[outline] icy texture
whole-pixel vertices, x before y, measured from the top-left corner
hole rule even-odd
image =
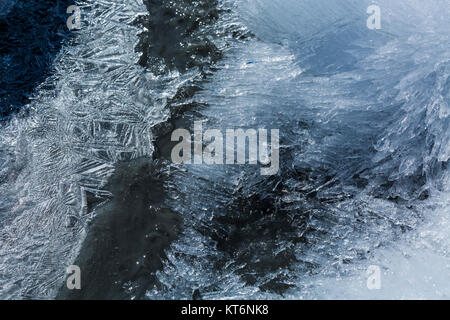
[[[171,206],[187,217],[184,237],[173,246],[169,253],[169,261],[159,277],[165,288],[148,291],[149,298],[190,298],[196,288],[204,298],[277,298],[277,292],[289,298],[446,298],[450,295],[450,262],[448,237],[449,219],[448,186],[449,134],[449,3],[445,1],[381,1],[383,29],[375,32],[366,28],[366,10],[371,1],[240,1],[239,12],[250,29],[261,40],[251,40],[228,51],[219,71],[195,99],[209,105],[196,119],[208,120],[204,126],[215,128],[280,128],[282,142],[282,170],[278,177],[263,180],[250,168],[189,166],[174,175]],[[383,286],[381,291],[369,291],[366,286],[366,269],[371,263],[383,269]]]
[[[134,51],[141,29],[133,23],[137,16],[147,12],[141,1],[112,1],[83,1],[78,3],[82,10],[82,29],[75,34],[73,41],[64,47],[54,62],[55,74],[39,87],[39,94],[28,107],[30,111],[29,117],[23,118],[17,117],[1,128],[0,142],[2,153],[0,195],[1,199],[0,294],[1,298],[48,298],[54,295],[60,284],[66,268],[74,258],[84,235],[86,223],[91,218],[92,208],[86,208],[86,198],[92,198],[101,203],[109,194],[101,189],[113,171],[113,166],[117,161],[152,155],[151,127],[165,120],[166,114],[163,110],[165,97],[172,94],[161,88],[169,88],[175,92],[181,79],[175,74],[170,74],[164,79],[154,77],[137,64],[140,55]]]
[[[16,1],[14,0],[1,0],[0,3],[0,16],[5,16],[10,12],[12,8],[15,5]]]
[[[167,163],[167,206],[184,218],[183,234],[167,252],[164,268],[157,273],[159,285],[148,289],[147,298],[190,298],[195,294],[207,298],[297,298],[446,298],[450,297],[449,186],[449,23],[449,1],[377,1],[382,9],[382,31],[366,29],[366,9],[372,1],[254,0],[239,1],[215,28],[199,29],[195,36],[224,37],[215,47],[223,51],[223,60],[198,53],[195,59],[175,48],[186,60],[173,60],[167,51],[158,59],[150,46],[144,57],[134,50],[139,38],[157,40],[132,21],[146,11],[141,1],[83,1],[83,27],[61,52],[54,64],[56,73],[43,84],[30,106],[29,117],[17,117],[0,128],[0,243],[0,297],[5,298],[52,298],[64,275],[65,267],[75,258],[89,221],[96,212],[85,203],[100,203],[110,196],[103,188],[118,161],[153,155],[153,127],[161,128],[171,116],[182,114],[185,106],[197,106],[183,114],[185,124],[194,119],[206,120],[204,128],[278,128],[281,133],[281,171],[276,177],[260,177],[258,167],[220,166],[175,166]],[[365,269],[373,263],[383,269],[383,290],[374,292],[365,288]],[[201,90],[183,91],[199,73],[192,68],[197,60],[217,63],[217,73],[202,72]],[[223,35],[242,23],[256,36],[238,40]],[[200,49],[193,39],[182,45]],[[152,70],[157,76],[139,66],[138,62]]]

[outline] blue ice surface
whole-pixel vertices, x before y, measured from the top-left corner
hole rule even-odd
[[[34,0],[22,1],[3,0],[0,4],[0,47],[0,119],[5,118],[17,111],[27,104],[36,87],[46,79],[52,72],[52,62],[60,50],[65,39],[70,36],[70,31],[65,24],[69,15],[66,13],[67,7],[74,3],[69,0],[61,0],[45,2]]]

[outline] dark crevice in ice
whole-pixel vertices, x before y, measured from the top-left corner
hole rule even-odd
[[[194,67],[200,67],[209,65],[221,59],[221,52],[207,37],[211,33],[209,29],[219,18],[220,11],[217,7],[217,1],[199,1],[195,2],[184,0],[175,1],[155,0],[146,0],[144,2],[149,12],[149,17],[142,23],[149,31],[141,34],[141,38],[137,48],[142,54],[139,63],[158,75],[174,68],[182,72]]]
[[[106,189],[112,193],[112,199],[96,208],[96,216],[89,227],[87,236],[74,264],[80,266],[82,273],[82,290],[69,291],[63,283],[58,295],[58,299],[142,299],[148,289],[159,285],[154,273],[162,267],[162,262],[165,258],[165,250],[177,236],[181,227],[181,216],[165,205],[166,197],[165,183],[167,179],[166,172],[167,163],[158,160],[167,156],[171,146],[170,137],[171,130],[178,125],[186,111],[203,107],[192,99],[198,91],[202,90],[201,84],[215,71],[214,65],[222,56],[221,50],[210,40],[213,26],[224,11],[217,8],[217,1],[156,1],[150,0],[145,2],[149,11],[148,16],[138,18],[136,22],[148,28],[148,32],[142,32],[136,50],[143,52],[139,63],[155,75],[161,75],[173,69],[182,72],[198,69],[197,75],[185,85],[181,86],[173,97],[167,100],[166,106],[169,110],[169,120],[153,127],[154,142],[156,150],[152,159],[142,159],[123,162],[116,165],[114,176],[110,178]],[[234,38],[244,38],[249,36],[232,28],[214,37],[230,34]],[[90,198],[87,206],[95,206],[95,198]]]
[[[143,158],[137,160],[118,164],[114,175],[110,180],[107,188],[113,194],[113,198],[106,204],[97,208],[97,215],[92,222],[89,231],[78,256],[74,263],[82,270],[80,290],[68,290],[65,285],[61,287],[57,299],[120,299],[143,298],[146,289],[156,281],[155,273],[162,265],[161,261],[165,256],[164,251],[177,237],[181,223],[181,217],[163,205],[165,177],[150,160]]]

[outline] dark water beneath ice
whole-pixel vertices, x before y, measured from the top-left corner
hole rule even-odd
[[[1,50],[0,57],[1,64],[0,71],[0,119],[8,116],[28,104],[35,88],[53,73],[52,64],[55,57],[59,52],[63,43],[70,35],[70,31],[66,26],[66,21],[69,16],[66,12],[67,7],[73,3],[67,0],[47,1],[21,1],[3,0],[0,9],[0,46]]]

